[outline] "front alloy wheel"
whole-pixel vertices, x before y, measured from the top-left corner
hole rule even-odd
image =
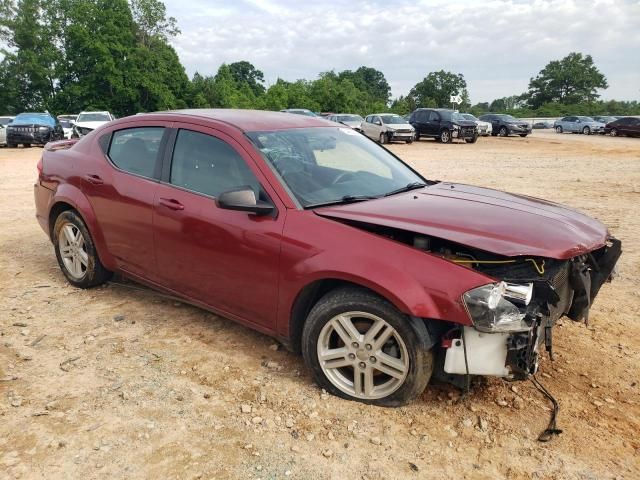
[[[611,128],[610,135],[615,137],[618,136],[618,132],[616,128],[613,128],[612,130]]]
[[[318,384],[330,392],[341,397],[382,406],[399,406],[411,401],[423,391],[430,378],[433,367],[433,353],[423,349],[416,333],[408,319],[385,300],[367,291],[353,287],[348,287],[329,292],[312,309],[304,326],[302,342],[304,358]]]
[[[556,126],[555,131],[556,129],[556,133],[561,134],[563,133],[563,130],[562,126]]]
[[[591,133],[591,131],[589,127],[587,126],[585,126],[582,131],[583,134],[586,135],[590,135]]]
[[[507,137],[509,133],[509,132],[507,128],[508,127],[502,126],[499,131],[499,135],[502,137]]]
[[[440,141],[443,143],[450,143],[452,140],[451,132],[449,130],[445,129],[441,131],[440,137]]]

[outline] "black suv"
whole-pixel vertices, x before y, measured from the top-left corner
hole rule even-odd
[[[64,131],[58,120],[48,113],[25,112],[20,114],[7,126],[6,139],[7,146],[15,148],[19,143],[26,147],[33,145],[44,145],[50,141],[61,140],[64,138]]]
[[[488,122],[492,124],[492,135],[494,136],[498,135],[504,137],[512,134],[524,137],[532,133],[532,127],[526,122],[507,114],[485,114],[480,117],[480,120]]]
[[[410,115],[409,122],[415,129],[415,139],[418,140],[422,137],[431,137],[444,143],[449,143],[455,138],[460,138],[469,143],[476,143],[478,136],[478,130],[475,122],[466,120],[456,111],[449,109],[440,109],[418,108]]]

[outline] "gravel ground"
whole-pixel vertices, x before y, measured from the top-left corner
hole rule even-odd
[[[461,400],[456,389],[431,385],[415,403],[397,410],[372,407],[331,397],[313,384],[300,357],[282,350],[271,339],[212,314],[129,284],[111,284],[85,292],[68,286],[58,268],[51,245],[35,221],[32,191],[40,149],[0,149],[0,380],[0,478],[59,479],[77,478],[356,479],[527,478],[580,479],[640,479],[640,139],[555,134],[536,131],[530,138],[481,138],[476,145],[441,145],[429,140],[389,147],[430,178],[465,182],[551,199],[582,210],[602,220],[624,243],[618,281],[604,286],[592,310],[589,327],[563,319],[555,334],[556,361],[543,360],[539,378],[561,403],[560,436],[543,445],[535,439],[548,422],[549,404],[529,382],[513,384],[490,378]]]

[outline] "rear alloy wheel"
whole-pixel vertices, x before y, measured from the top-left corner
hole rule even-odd
[[[585,126],[582,131],[583,134],[585,135],[589,135],[591,134],[591,130],[590,127],[586,126]]]
[[[556,128],[555,127],[556,133],[561,134],[563,133],[563,129],[562,126],[558,126]]]
[[[610,135],[615,137],[618,136],[618,132],[616,128],[612,128],[614,129],[611,129]]]
[[[451,143],[452,139],[451,132],[447,129],[443,129],[440,134],[439,140],[443,143]]]
[[[56,220],[53,231],[55,253],[60,267],[66,278],[72,285],[82,288],[89,288],[102,284],[110,278],[111,273],[104,268],[97,255],[96,249],[86,225],[77,213],[73,211],[63,211]]]
[[[509,133],[507,127],[503,126],[499,129],[499,135],[502,137],[507,137]]]
[[[348,399],[383,406],[398,406],[406,404],[422,393],[430,378],[433,370],[433,353],[420,347],[420,339],[406,317],[385,300],[368,291],[352,287],[330,291],[312,309],[305,323],[302,339],[303,356],[317,383],[332,394]]]
[[[379,137],[379,143],[382,145],[387,143],[387,137],[385,133],[381,133]]]

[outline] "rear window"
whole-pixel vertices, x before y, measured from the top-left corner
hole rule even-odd
[[[114,164],[119,168],[125,171],[138,175],[150,178],[154,178],[160,145],[164,132],[164,127],[141,127],[117,131],[113,133],[109,150],[109,157]]]

